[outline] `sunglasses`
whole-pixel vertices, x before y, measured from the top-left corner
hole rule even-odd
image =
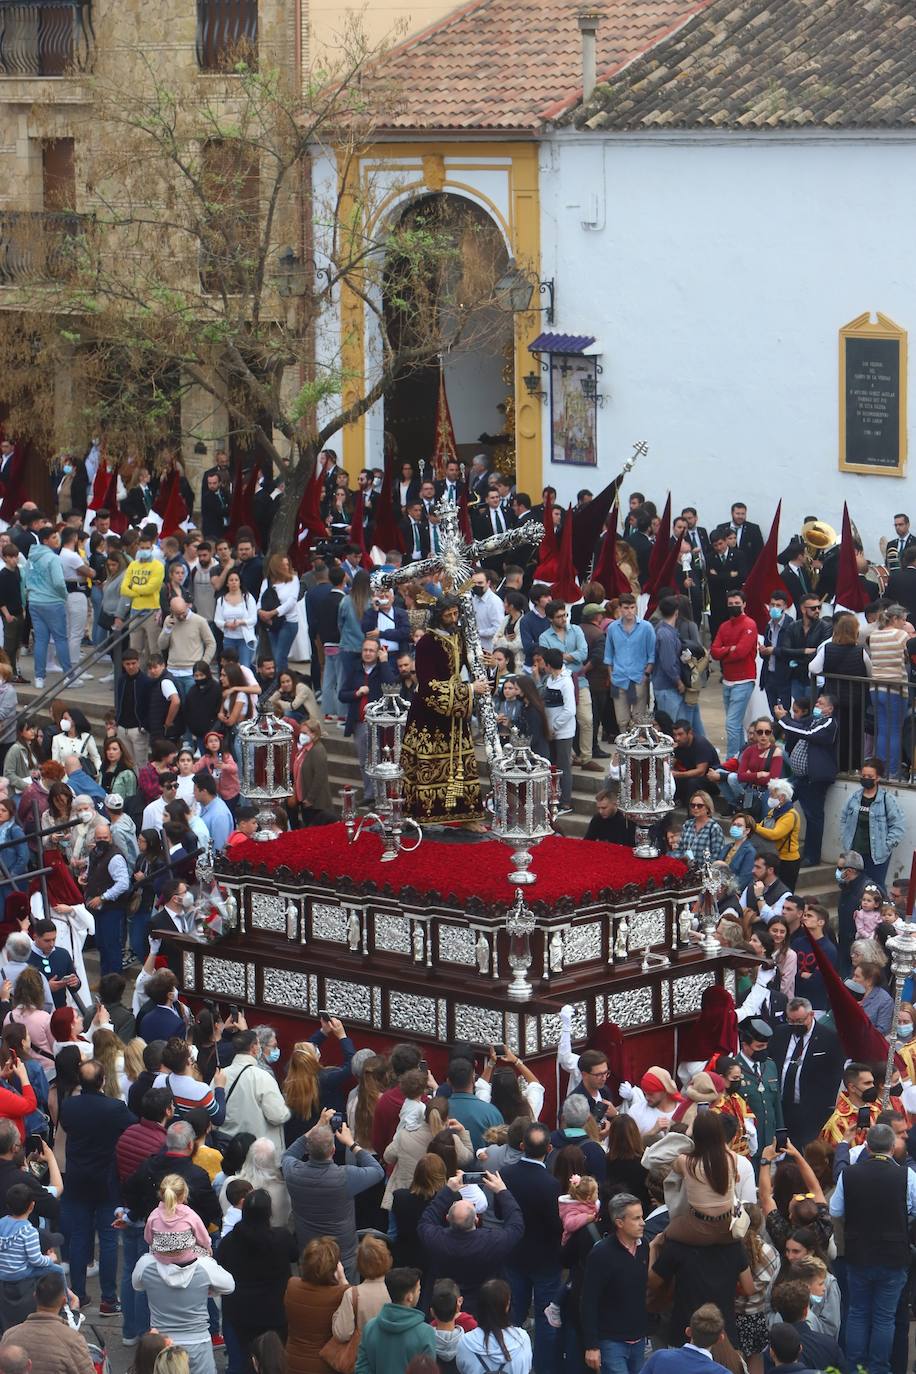
[[[177,783],[162,783],[162,790],[176,790],[177,786]]]
[[[706,806],[702,803],[690,803],[690,809],[707,810]]]

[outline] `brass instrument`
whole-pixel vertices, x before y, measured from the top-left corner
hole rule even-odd
[[[801,534],[805,547],[805,566],[810,587],[816,591],[820,570],[818,565],[825,553],[836,546],[840,541],[836,530],[826,522],[818,520],[810,520],[802,528]]]

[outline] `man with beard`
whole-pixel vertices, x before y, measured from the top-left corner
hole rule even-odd
[[[469,726],[475,697],[491,691],[489,681],[462,682],[460,674],[467,655],[459,627],[459,599],[451,595],[442,598],[433,612],[428,631],[418,640],[416,652],[417,689],[409,712],[401,755],[407,813],[422,823],[463,823],[474,830],[484,830],[477,764]]]

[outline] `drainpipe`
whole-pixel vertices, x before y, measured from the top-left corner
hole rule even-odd
[[[581,35],[583,102],[588,102],[596,86],[597,68],[596,43],[598,28],[601,16],[594,10],[585,9],[577,12],[577,21]]]

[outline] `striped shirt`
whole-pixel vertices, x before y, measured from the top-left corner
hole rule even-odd
[[[868,644],[872,667],[872,678],[886,681],[905,682],[907,677],[906,647],[909,637],[905,629],[886,627],[872,629]]]
[[[168,1072],[159,1074],[153,1084],[154,1088],[167,1087],[172,1092],[176,1120],[183,1118],[192,1110],[201,1109],[207,1112],[215,1126],[222,1124],[225,1114],[225,1089],[217,1088],[186,1075]]]

